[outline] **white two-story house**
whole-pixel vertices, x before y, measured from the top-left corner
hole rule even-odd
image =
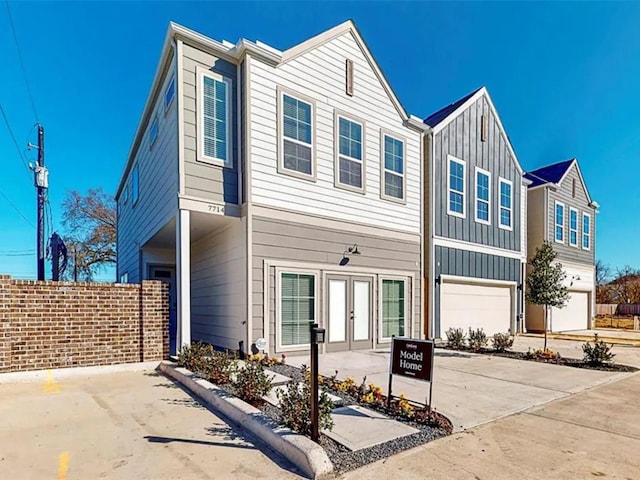
[[[325,350],[372,348],[390,341],[392,335],[422,337],[422,160],[423,137],[430,128],[404,110],[353,23],[348,21],[284,51],[257,41],[220,42],[173,23],[169,27],[157,71],[117,190],[118,220],[118,274],[123,283],[158,278],[172,284],[171,350],[196,340],[244,352],[256,351],[256,340],[265,339],[269,354],[308,350],[310,321],[327,328]]]

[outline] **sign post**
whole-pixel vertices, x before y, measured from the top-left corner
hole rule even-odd
[[[431,421],[431,411],[433,376],[434,343],[433,340],[422,340],[403,338],[396,338],[395,335],[392,339],[390,359],[389,386],[387,400],[387,407],[389,409],[392,395],[392,385],[393,375],[398,375],[411,378],[422,381],[429,382],[429,392],[426,401],[428,407],[429,417]]]

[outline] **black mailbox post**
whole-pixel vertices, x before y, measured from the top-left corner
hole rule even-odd
[[[310,353],[311,397],[311,406],[312,440],[318,443],[319,441],[319,434],[318,387],[318,345],[325,342],[325,328],[319,328],[317,323],[310,322],[310,345],[311,349]]]

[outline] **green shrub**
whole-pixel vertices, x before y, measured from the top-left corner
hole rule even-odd
[[[254,405],[262,400],[262,397],[270,392],[272,387],[273,376],[268,376],[265,371],[263,366],[259,363],[255,362],[246,362],[245,367],[238,370],[233,386],[238,396],[245,401]]]
[[[585,362],[591,365],[598,366],[611,361],[616,356],[611,351],[612,346],[607,345],[604,341],[598,339],[598,335],[597,332],[594,336],[593,344],[585,342],[582,346]]]
[[[209,359],[208,378],[213,383],[221,385],[230,383],[233,375],[238,371],[238,362],[236,356],[228,351],[221,352],[217,351],[213,351]]]
[[[200,342],[195,342],[190,345],[182,348],[178,356],[178,361],[179,365],[198,375],[208,376],[209,366],[209,358],[214,354],[214,349],[212,345]]]
[[[450,328],[446,331],[447,343],[447,347],[454,349],[463,349],[465,346],[465,341],[466,337],[462,328]]]
[[[285,426],[299,433],[310,436],[312,427],[311,422],[311,381],[310,374],[306,366],[302,366],[302,372],[304,379],[301,385],[294,381],[290,382],[284,389],[277,391],[278,402],[279,401],[281,421]],[[333,429],[333,423],[331,415],[334,405],[325,392],[321,392],[319,396],[319,428],[329,430]]]
[[[481,327],[473,331],[470,327],[469,329],[468,338],[468,343],[470,348],[474,350],[479,350],[484,347],[488,345],[488,339],[486,334]]]
[[[492,339],[493,347],[496,352],[504,352],[512,348],[514,341],[513,337],[510,336],[509,333],[495,333]]]

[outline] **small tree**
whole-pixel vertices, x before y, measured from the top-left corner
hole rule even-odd
[[[547,351],[547,338],[549,311],[551,307],[562,308],[565,306],[569,298],[568,289],[563,285],[566,275],[560,263],[553,264],[557,255],[550,242],[545,242],[542,246],[537,248],[534,256],[530,262],[530,271],[527,278],[527,286],[526,301],[531,304],[544,306],[544,350]]]

